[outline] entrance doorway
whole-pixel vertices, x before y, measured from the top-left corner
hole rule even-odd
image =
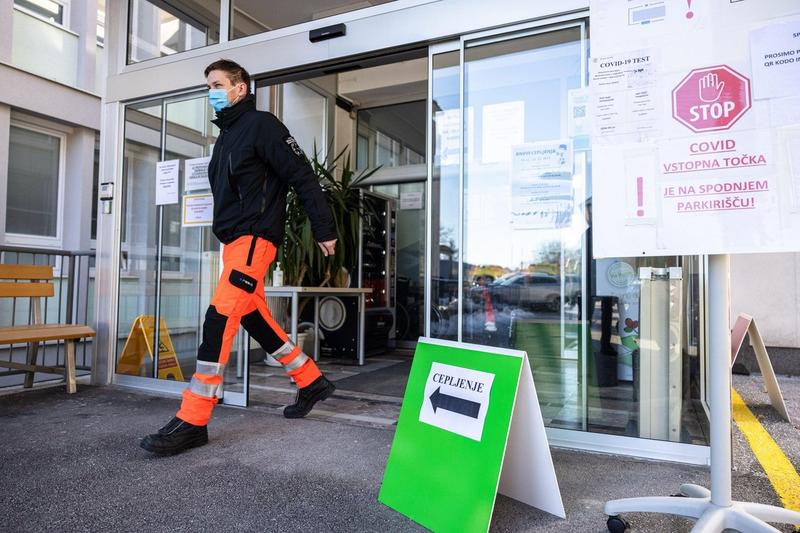
[[[327,377],[337,384],[337,394],[314,411],[319,416],[330,416],[373,425],[392,426],[398,414],[416,340],[424,333],[425,260],[426,254],[426,164],[428,69],[426,48],[273,79],[260,79],[256,83],[257,108],[274,113],[281,119],[309,157],[322,161],[338,156],[337,172],[347,163],[359,175],[367,172],[371,176],[360,185],[378,202],[378,217],[386,220],[386,226],[363,231],[361,260],[352,277],[361,278],[362,286],[373,286],[375,275],[384,278],[386,285],[375,286],[372,298],[368,298],[365,324],[367,356],[364,366],[357,366],[355,358],[322,357],[318,364]],[[253,408],[277,408],[292,401],[294,390],[280,368],[269,366],[271,362],[257,345],[252,343],[249,361],[249,400]],[[314,343],[309,314],[301,314],[300,341],[309,354]],[[271,307],[276,318],[288,326],[284,304],[272,300]],[[321,319],[320,344],[337,342],[340,337],[327,330]],[[348,315],[348,306],[340,305],[335,308],[344,314],[341,323],[357,319]]]
[[[417,339],[425,334],[425,262],[426,246],[425,223],[426,207],[424,202],[426,184],[423,180],[414,182],[374,185],[372,189],[393,198],[397,206],[396,247],[396,302],[394,331],[397,348],[412,350],[416,347]]]
[[[118,283],[119,295],[116,382],[131,386],[174,392],[182,390],[194,372],[203,319],[221,272],[221,245],[211,231],[210,223],[187,224],[182,215],[182,204],[177,200],[159,201],[154,184],[158,166],[169,161],[177,173],[177,188],[184,201],[210,195],[210,188],[190,185],[186,175],[187,163],[209,156],[219,130],[210,121],[213,116],[205,91],[194,92],[128,104],[124,117],[124,138],[121,189],[123,198],[121,220],[120,259]],[[225,404],[245,405],[247,386],[245,341],[243,330],[235,339],[223,383]],[[158,346],[159,350],[151,350],[148,346]]]

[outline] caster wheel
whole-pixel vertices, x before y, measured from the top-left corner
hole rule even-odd
[[[630,524],[620,516],[610,516],[607,521],[607,528],[610,533],[623,533],[630,528]]]

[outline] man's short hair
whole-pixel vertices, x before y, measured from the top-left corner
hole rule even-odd
[[[245,69],[235,62],[227,59],[220,59],[207,66],[204,73],[205,77],[207,77],[211,71],[218,70],[225,72],[232,84],[245,83],[247,87],[248,94],[250,90],[250,75]]]

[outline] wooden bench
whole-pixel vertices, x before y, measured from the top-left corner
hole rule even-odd
[[[33,385],[34,372],[51,373],[64,375],[68,393],[76,393],[76,373],[75,340],[95,336],[95,331],[90,327],[83,325],[42,324],[42,298],[54,297],[53,270],[51,266],[0,264],[0,297],[29,297],[33,314],[33,323],[28,325],[0,327],[0,345],[27,344],[27,363],[0,360],[0,367],[4,367],[26,371],[24,387],[29,388]],[[65,368],[37,365],[39,342],[64,340],[65,346]]]

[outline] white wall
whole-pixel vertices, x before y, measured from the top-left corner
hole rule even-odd
[[[0,0],[0,77],[3,81],[0,97],[0,244],[5,243],[5,210],[7,193],[10,121],[13,109],[15,117],[65,134],[64,206],[61,214],[62,234],[62,248],[69,250],[88,250],[90,246],[95,133],[100,127],[100,98],[94,92],[96,88],[96,42],[97,0],[71,0],[69,30],[78,34],[79,47],[77,57],[76,87],[71,87],[40,76],[12,64],[13,32],[13,0]],[[52,61],[66,61],[65,57],[53,57]],[[74,37],[72,33],[57,30]]]
[[[754,316],[767,346],[800,348],[800,286],[797,281],[800,274],[800,253],[777,253],[773,254],[736,255],[731,257],[731,318],[733,321],[740,312]]]
[[[64,122],[97,130],[100,130],[100,97],[91,93],[73,89],[10,66],[0,64],[0,79],[2,79],[2,91],[0,91],[0,104],[6,104],[18,109],[28,111]]]
[[[343,109],[337,106],[335,112],[335,153],[338,154],[346,148],[350,156],[351,168],[355,168],[355,155],[354,136],[355,120],[351,118],[349,113]]]
[[[71,0],[70,7],[70,30],[79,34],[77,84],[82,89],[97,93],[99,89],[96,85],[96,55],[98,51],[97,44],[97,16],[98,4],[97,0]]]

